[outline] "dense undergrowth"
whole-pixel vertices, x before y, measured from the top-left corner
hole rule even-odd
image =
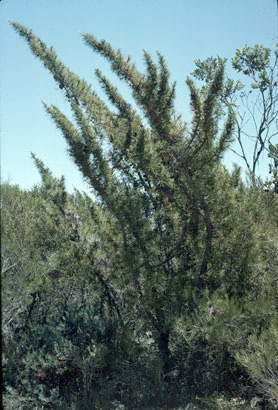
[[[248,271],[248,285],[240,285],[247,279],[233,276],[227,284],[223,278],[224,272],[214,272],[214,283],[221,278],[222,285],[214,290],[204,290],[202,295],[191,295],[191,310],[186,298],[179,318],[174,318],[169,347],[171,352],[169,371],[165,374],[155,335],[137,315],[136,306],[125,305],[123,299],[125,291],[115,280],[106,288],[95,273],[91,263],[91,252],[100,253],[101,244],[97,239],[94,225],[87,220],[92,201],[79,193],[67,196],[69,212],[62,214],[43,187],[27,192],[5,183],[2,188],[3,276],[2,280],[5,389],[4,404],[7,409],[114,409],[163,409],[248,409],[276,409],[278,401],[277,302],[278,298],[277,275],[278,257],[277,222],[277,197],[259,188],[241,188],[241,207],[248,211],[248,224],[242,221],[242,233],[235,232],[236,237],[246,235],[252,256],[247,263],[243,254],[245,275]],[[116,298],[122,317],[118,317],[111,297]],[[229,236],[227,248],[233,239]],[[228,249],[224,251],[228,259]]]

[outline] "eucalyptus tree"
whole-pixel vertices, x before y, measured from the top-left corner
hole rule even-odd
[[[238,144],[229,148],[239,157],[243,160],[249,175],[254,182],[258,174],[258,166],[265,152],[272,154],[278,134],[278,52],[276,44],[272,50],[261,45],[256,45],[252,47],[246,45],[241,49],[237,49],[235,55],[231,60],[232,68],[241,75],[237,81],[227,75],[225,77],[221,98],[219,101],[219,114],[226,115],[226,108],[233,110],[235,121],[234,135]],[[210,57],[203,61],[199,60],[195,60],[196,68],[191,75],[203,83],[202,92],[205,94],[213,78],[215,72],[218,68],[218,58]]]

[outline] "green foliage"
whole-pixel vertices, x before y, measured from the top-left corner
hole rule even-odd
[[[278,331],[277,322],[274,318],[270,324],[268,329],[264,330],[259,336],[251,335],[248,340],[248,345],[246,349],[239,352],[237,356],[238,361],[247,368],[248,373],[257,386],[258,393],[268,397],[269,401],[274,407],[278,405],[278,364],[277,360],[278,354]]]
[[[131,90],[141,115],[119,93],[106,77],[97,69],[96,75],[116,111],[110,110],[85,81],[70,71],[58,58],[55,52],[29,30],[17,23],[11,23],[50,72],[70,103],[74,118],[70,120],[55,105],[43,105],[66,139],[71,157],[94,192],[94,200],[78,190],[72,196],[66,192],[64,178],[55,178],[42,161],[32,154],[43,183],[26,192],[5,183],[2,202],[4,247],[3,282],[6,289],[3,327],[4,337],[5,394],[7,407],[88,409],[97,408],[246,408],[273,407],[276,392],[271,384],[276,367],[269,330],[275,335],[277,308],[278,205],[276,196],[264,191],[262,182],[253,178],[250,186],[242,183],[239,166],[229,173],[221,163],[221,159],[232,142],[238,124],[232,99],[243,85],[225,77],[225,60],[212,58],[196,64],[195,77],[206,82],[200,91],[191,78],[187,79],[193,119],[191,125],[184,123],[174,110],[175,88],[164,59],[159,53],[157,63],[144,51],[146,72],[142,75],[131,61],[104,40],[99,41],[89,34],[81,34],[86,44],[109,61],[112,69]],[[237,53],[235,69],[260,73],[269,56],[263,48],[247,49]],[[270,144],[271,172],[276,175],[276,147]],[[252,367],[252,355],[256,342],[261,352],[256,367]]]
[[[227,108],[232,111],[235,119],[236,125],[233,132],[238,144],[231,150],[244,161],[250,176],[255,184],[256,170],[263,153],[268,147],[277,136],[278,96],[278,84],[277,80],[278,72],[278,60],[277,43],[273,50],[257,45],[253,47],[245,46],[240,50],[236,50],[236,55],[231,60],[232,68],[240,74],[239,80],[235,80],[227,76],[225,78],[218,106],[218,112],[219,116],[227,116]],[[206,95],[208,89],[219,66],[220,59],[210,57],[203,61],[199,60],[194,61],[197,67],[191,74],[204,84],[201,89],[202,94]],[[247,154],[246,137],[248,135],[253,143],[252,156]],[[225,63],[229,60],[225,59]]]
[[[88,307],[77,306],[73,304],[69,306],[59,306],[59,310],[52,313],[42,323],[31,324],[26,328],[18,346],[8,347],[8,355],[12,355],[7,362],[6,376],[8,384],[17,391],[20,396],[33,398],[34,402],[42,406],[51,403],[52,406],[69,403],[71,395],[79,395],[80,399],[87,394],[87,390],[95,389],[99,379],[103,381],[113,373],[113,368],[120,355],[115,353],[116,347],[112,342],[117,328],[116,323],[110,323],[108,318],[93,311]],[[14,374],[14,368],[9,366],[15,362],[19,363],[18,371]],[[60,403],[62,398],[65,403]]]
[[[262,46],[256,45],[253,48],[245,45],[242,50],[237,49],[236,54],[232,62],[233,66],[238,72],[242,72],[246,75],[250,75],[255,81],[251,85],[252,88],[263,88],[270,84],[270,81],[267,75],[267,69],[270,65],[270,59],[271,49]],[[256,75],[258,75],[258,79],[255,80]]]
[[[269,165],[269,173],[273,175],[270,181],[266,181],[264,186],[264,190],[268,192],[272,190],[273,187],[273,191],[276,195],[278,192],[278,144],[274,145],[270,143],[269,146],[269,150],[268,157],[270,158],[271,162]]]

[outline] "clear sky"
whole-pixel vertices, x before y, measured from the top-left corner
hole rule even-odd
[[[40,181],[39,175],[30,156],[32,150],[52,171],[55,176],[65,175],[68,188],[71,192],[74,186],[82,191],[87,188],[68,155],[62,134],[47,115],[41,103],[42,99],[48,104],[54,103],[66,113],[70,112],[59,88],[41,62],[32,55],[27,45],[9,25],[8,20],[16,21],[29,28],[44,41],[55,48],[58,55],[70,69],[92,84],[93,88],[104,98],[93,72],[98,67],[107,76],[118,85],[115,75],[111,74],[108,63],[84,44],[78,31],[91,33],[99,39],[105,39],[125,54],[130,54],[140,70],[144,68],[142,54],[143,48],[154,56],[157,49],[165,56],[173,79],[177,81],[177,111],[183,114],[185,120],[190,117],[188,91],[185,85],[185,79],[194,68],[194,60],[218,55],[229,58],[233,57],[236,49],[248,45],[260,44],[272,48],[278,40],[277,13],[277,0],[1,0],[0,5],[0,42],[1,50],[0,73],[1,99],[0,103],[2,179],[27,189]],[[225,164],[229,167],[237,158],[228,153],[225,158]],[[259,169],[263,177],[267,174],[267,156]],[[129,99],[129,93],[123,85],[122,94]]]

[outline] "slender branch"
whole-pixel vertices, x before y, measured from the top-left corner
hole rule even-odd
[[[94,272],[102,286],[103,286],[110,302],[111,302],[114,307],[116,311],[120,321],[123,326],[124,324],[124,322],[121,315],[120,311],[116,302],[108,285],[100,272],[96,269],[95,268]],[[94,261],[92,259],[91,264],[91,265],[95,267]]]
[[[3,275],[7,273],[9,271],[15,267],[20,263],[22,259],[19,260],[15,263],[12,265],[11,265],[8,267],[2,270],[1,273]]]

